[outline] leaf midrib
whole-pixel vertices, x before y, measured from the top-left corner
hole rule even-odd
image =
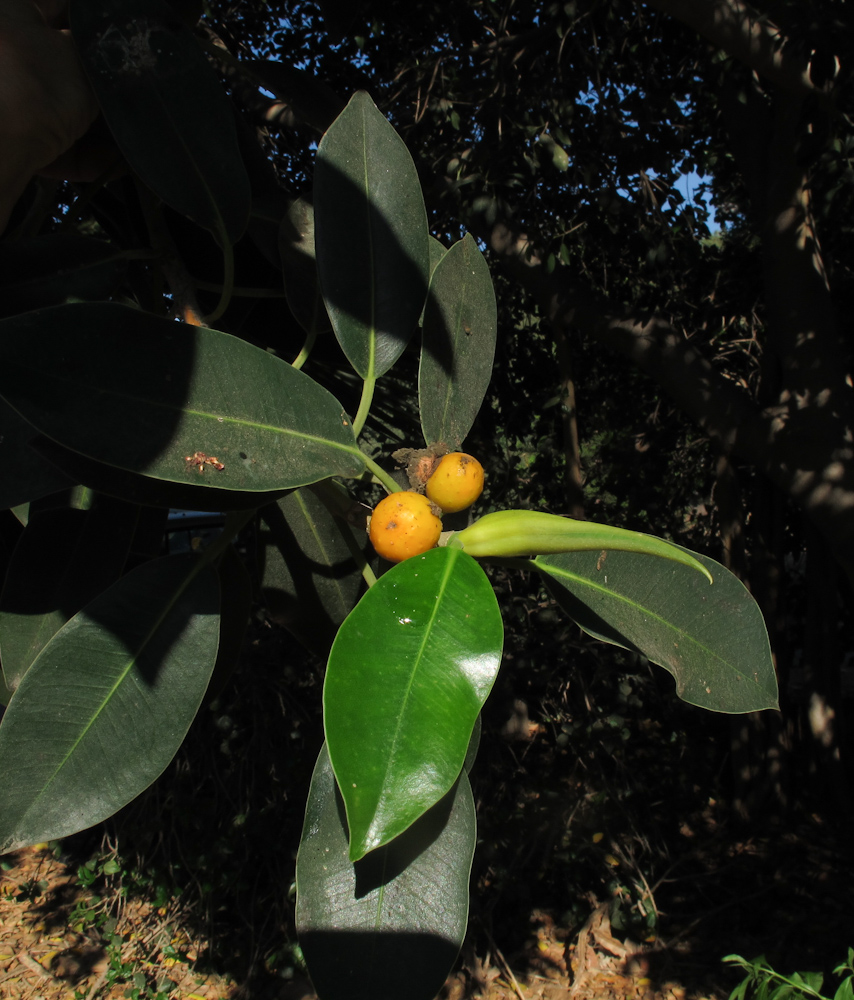
[[[132,652],[116,680],[57,766],[38,792],[20,818],[19,827],[21,826],[55,781],[73,754],[100,717],[113,697],[124,682],[146,648],[152,640],[165,619],[190,585],[194,581],[205,564],[199,559],[191,570],[182,580],[178,588],[172,593],[171,598]],[[67,626],[77,618],[76,614],[63,628],[58,631],[35,659],[28,670],[33,669],[41,658],[48,655],[52,644],[60,637]]]

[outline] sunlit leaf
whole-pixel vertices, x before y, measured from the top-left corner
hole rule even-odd
[[[759,607],[738,579],[714,560],[694,554],[712,574],[714,585],[688,566],[632,552],[573,552],[536,558],[535,565],[543,572],[548,589],[570,616],[586,631],[600,639],[638,651],[670,672],[676,680],[676,694],[686,702],[716,711],[734,713],[777,707],[777,682],[766,629]]]
[[[324,723],[329,754],[345,801],[350,834],[350,857],[354,860],[399,835],[451,788],[462,768],[474,724],[499,668],[503,639],[503,624],[492,587],[478,563],[458,550],[436,549],[400,563],[380,578],[341,626],[330,654],[324,689]]]

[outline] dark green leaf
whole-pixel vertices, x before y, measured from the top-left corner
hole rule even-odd
[[[341,532],[351,530],[347,524],[335,518],[319,498],[309,489],[300,489],[261,509],[260,513],[268,529],[259,539],[264,546],[264,566],[262,582],[262,596],[272,618],[289,629],[308,647],[322,653],[328,652],[337,628],[354,607],[364,581]],[[361,541],[365,546],[366,534],[362,532]]]
[[[422,429],[427,444],[444,442],[450,450],[457,450],[469,432],[480,408],[491,378],[497,331],[497,309],[489,269],[473,238],[468,234],[445,254],[433,272],[423,323],[423,341],[419,374],[419,399]]]
[[[0,466],[4,470],[0,480],[0,509],[16,507],[73,485],[73,480],[35,451],[29,443],[36,435],[35,429],[4,400],[0,397]]]
[[[436,267],[448,251],[444,244],[433,236],[428,236],[429,252],[430,272],[431,276]]]
[[[96,497],[88,510],[70,508],[50,510],[32,514],[12,558],[0,601],[0,652],[6,684],[14,691],[35,657],[58,630],[85,605],[118,579],[123,569],[137,522],[137,508],[106,497]]]
[[[326,1000],[433,1000],[453,966],[466,930],[471,865],[476,839],[476,818],[471,789],[465,772],[449,793],[399,837],[354,864],[349,858],[343,805],[325,747],[321,751],[312,780],[297,863],[297,928],[303,953],[317,993]]]
[[[70,7],[71,30],[89,78],[116,143],[136,174],[168,205],[213,232],[220,244],[237,242],[246,227],[251,204],[250,185],[238,148],[232,107],[211,65],[189,29],[177,19],[166,0],[72,0]]]
[[[499,668],[503,639],[503,627],[494,592],[481,567],[464,553],[443,547],[400,563],[380,578],[341,626],[330,654],[324,689],[324,723],[329,752],[346,806],[351,841],[350,856],[354,861],[400,834],[450,790],[462,767],[474,724]]]
[[[55,232],[29,240],[0,243],[0,317],[64,302],[69,296],[78,299],[105,299],[118,288],[127,270],[127,258],[108,243],[70,233]]]
[[[91,490],[128,502],[145,506],[189,510],[218,512],[244,510],[272,502],[280,496],[283,490],[249,493],[219,488],[209,489],[210,480],[200,477],[197,484],[181,484],[126,471],[88,458],[74,451],[64,448],[45,437],[36,437],[32,443],[33,449],[71,479],[82,484]]]
[[[147,563],[126,576],[71,619],[44,648],[25,675],[0,723],[0,802],[0,853],[74,833],[110,816],[148,786],[171,761],[197,711],[211,675],[217,653],[219,590],[215,573],[193,556],[178,556]]]
[[[315,254],[313,206],[304,199],[297,199],[282,220],[279,232],[279,247],[284,276],[284,283],[289,307],[297,320],[307,333],[318,333],[330,331],[331,326],[320,291]]]
[[[395,363],[417,327],[427,291],[429,276],[429,254],[426,212],[415,166],[402,140],[364,91],[356,94],[319,143],[314,185],[317,263],[326,306],[336,334],[350,363],[362,378],[379,377]]]
[[[156,479],[220,491],[244,491],[243,508],[256,506],[255,496],[298,486],[334,475],[357,475],[364,467],[348,418],[335,398],[304,374],[270,354],[225,333],[176,323],[113,303],[85,303],[55,307],[0,321],[0,394],[45,437],[96,462]]]
[[[738,579],[714,560],[692,553],[712,573],[713,585],[693,569],[682,564],[632,552],[604,551],[600,552],[578,552],[538,557],[534,563],[544,574],[548,588],[558,602],[583,629],[597,638],[640,652],[675,676],[677,695],[686,702],[715,711],[737,713],[777,707],[777,682],[766,629],[759,607]]]

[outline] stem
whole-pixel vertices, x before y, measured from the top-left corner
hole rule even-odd
[[[281,299],[286,297],[286,293],[277,289],[257,287],[232,286],[232,297],[267,298]],[[222,292],[223,286],[219,283],[205,281],[193,278],[194,284],[199,289],[205,291]]]
[[[387,490],[390,493],[402,491],[403,489],[392,477],[375,462],[367,456],[360,452],[360,456],[369,470],[373,475]]]
[[[367,560],[363,551],[359,546],[351,527],[343,518],[333,515],[336,524],[349,550],[369,588],[377,582],[377,578]]]
[[[360,434],[368,415],[372,401],[376,382],[376,377],[369,377],[364,380],[359,407],[353,423],[353,429],[356,436]]]
[[[256,509],[227,513],[223,530],[202,553],[202,563],[207,564],[212,564],[218,561],[240,531],[255,515]]]
[[[219,302],[213,312],[204,318],[203,325],[210,326],[222,316],[230,303],[234,289],[234,253],[232,245],[224,233],[221,233],[223,252],[224,278]]]
[[[159,199],[137,179],[136,184],[137,194],[152,246],[157,256],[162,262],[159,268],[152,268],[153,280],[156,284],[153,290],[153,311],[165,315],[161,278],[165,278],[171,292],[176,314],[186,321],[188,317],[202,317],[195,294],[194,284],[179,255],[162,214]]]
[[[317,332],[313,327],[307,334],[301,350],[292,364],[292,368],[300,369],[307,359],[315,343],[317,335]]]

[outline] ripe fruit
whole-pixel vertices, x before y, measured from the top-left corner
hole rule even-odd
[[[454,513],[465,509],[475,502],[482,493],[484,482],[484,470],[478,460],[469,455],[457,452],[446,455],[441,459],[426,485],[426,496],[446,513]]]
[[[412,492],[394,492],[378,503],[372,514],[369,532],[370,540],[378,554],[391,562],[399,562],[407,558],[421,554],[437,545],[442,529],[442,524],[439,518],[434,514],[429,500],[421,494]]]

